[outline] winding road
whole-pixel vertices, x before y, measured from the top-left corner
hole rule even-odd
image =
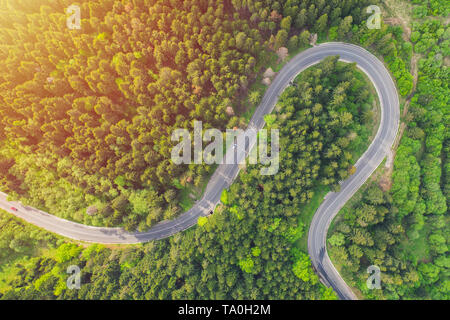
[[[355,62],[360,69],[367,74],[377,91],[381,107],[381,121],[376,136],[367,150],[355,164],[356,172],[341,184],[340,192],[329,192],[313,217],[308,236],[308,249],[312,262],[322,282],[334,289],[341,299],[357,299],[354,294],[341,277],[331,262],[326,249],[326,237],[329,226],[339,210],[365,182],[386,156],[396,137],[399,124],[399,102],[396,87],[388,71],[378,59],[366,50],[358,46],[344,43],[333,42],[319,45],[301,52],[289,61],[279,72],[267,91],[249,123],[249,128],[259,130],[265,125],[263,117],[272,111],[281,93],[298,74],[307,68],[318,63],[327,56],[339,55],[342,61]],[[0,208],[5,210],[39,227],[66,237],[81,241],[110,244],[135,244],[165,238],[195,225],[199,217],[207,215],[219,202],[222,190],[229,187],[239,173],[239,166],[235,164],[220,164],[212,176],[201,199],[189,210],[173,220],[160,222],[148,231],[131,233],[119,228],[94,227],[68,221],[31,207],[24,206],[16,202],[8,202],[6,194],[0,192]],[[245,150],[237,150],[238,158],[245,156]],[[14,206],[18,211],[10,209]]]

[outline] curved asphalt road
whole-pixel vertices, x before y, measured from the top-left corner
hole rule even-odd
[[[377,91],[381,105],[381,122],[376,136],[368,149],[361,157],[356,164],[357,169],[355,174],[342,183],[340,191],[327,194],[324,201],[315,214],[309,231],[308,242],[308,249],[312,262],[318,273],[321,280],[327,285],[333,287],[341,299],[357,299],[353,293],[340,276],[332,264],[326,251],[326,237],[328,228],[332,220],[339,210],[352,196],[369,177],[382,161],[393,143],[397,133],[399,122],[399,102],[395,85],[384,65],[375,57],[363,48],[354,45],[334,42],[322,44],[299,53],[283,67],[267,90],[260,105],[256,110],[249,124],[249,128],[258,130],[264,126],[263,116],[272,111],[281,93],[298,74],[310,66],[318,63],[327,56],[339,55],[342,61],[355,62],[369,76]],[[31,207],[27,207],[15,202],[7,202],[5,193],[0,193],[0,207],[34,225],[63,236],[82,241],[101,243],[118,243],[127,244],[138,243],[165,238],[196,224],[199,217],[206,215],[212,210],[219,201],[222,190],[229,187],[239,172],[238,164],[221,164],[211,178],[201,199],[188,211],[173,220],[161,222],[146,232],[129,233],[120,228],[105,228],[88,226],[62,219]],[[237,150],[238,159],[243,159],[244,150]],[[10,210],[13,205],[18,211]],[[249,144],[254,145],[254,141]]]

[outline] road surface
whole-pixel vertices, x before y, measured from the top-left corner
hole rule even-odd
[[[308,236],[308,250],[313,264],[323,282],[334,289],[341,299],[357,299],[353,293],[340,276],[329,259],[326,249],[326,239],[327,231],[332,220],[339,210],[353,195],[369,177],[382,161],[393,143],[397,133],[399,122],[399,102],[395,85],[384,65],[375,57],[363,48],[349,44],[335,42],[322,44],[306,50],[300,53],[293,58],[281,69],[272,83],[268,88],[261,102],[249,123],[249,128],[258,130],[264,127],[264,115],[271,113],[281,93],[298,74],[307,68],[318,63],[327,56],[339,55],[341,60],[349,62],[356,62],[359,68],[366,73],[373,83],[377,91],[381,106],[381,122],[375,138],[367,150],[356,163],[356,172],[341,184],[341,189],[338,193],[330,192],[313,217]],[[0,192],[0,207],[5,210],[37,226],[60,235],[77,240],[89,242],[111,244],[127,244],[140,243],[165,238],[190,227],[196,224],[199,217],[207,215],[216,205],[219,201],[222,190],[229,187],[238,174],[239,168],[237,164],[220,164],[211,178],[205,190],[203,197],[189,210],[173,220],[160,222],[148,231],[131,233],[119,228],[107,228],[88,226],[62,219],[42,211],[13,202],[8,202],[6,194]],[[232,152],[237,152],[237,158],[242,159],[245,154],[245,150],[237,150]],[[14,206],[18,211],[11,210]]]

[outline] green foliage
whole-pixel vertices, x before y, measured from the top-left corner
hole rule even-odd
[[[199,217],[198,220],[198,224],[199,226],[203,226],[208,222],[208,218],[206,217]]]
[[[242,270],[247,273],[251,273],[253,272],[254,262],[250,256],[248,256],[248,257],[244,259],[239,261],[239,265]]]
[[[273,220],[273,224],[272,222],[267,229],[270,232],[272,232],[277,229],[281,221],[281,218],[276,218]]]
[[[418,194],[420,182],[420,168],[414,155],[419,149],[420,145],[417,141],[404,137],[400,146],[398,147],[394,164],[394,172],[392,176],[392,190],[391,190],[394,203],[398,209],[401,216],[405,216],[414,210],[419,194]]]
[[[382,23],[380,29],[368,29],[364,23],[360,25],[359,31],[353,34],[352,41],[364,46],[371,48],[382,54],[390,70],[397,82],[397,84],[400,95],[405,96],[409,95],[413,88],[413,78],[411,74],[408,70],[409,60],[403,60],[405,59],[403,50],[409,50],[407,45],[404,49],[402,46],[403,40],[401,36],[402,30],[395,27],[389,26]]]
[[[308,255],[302,252],[298,251],[294,253],[295,261],[292,269],[295,275],[299,278],[304,282],[309,282],[312,284],[316,284],[319,280],[317,275],[313,271],[311,266],[311,262]]]
[[[238,208],[237,206],[233,206],[229,208],[229,211],[235,215],[239,220],[241,220],[245,217],[244,216]]]
[[[419,25],[420,24],[414,24],[414,31],[411,36],[411,41],[415,43],[414,46],[414,51],[417,53],[424,53],[426,52],[438,43],[439,39],[442,35],[444,31],[444,28],[439,20],[428,20],[423,23]]]
[[[293,243],[302,238],[302,237],[305,233],[305,226],[302,222],[298,222],[298,223],[297,227],[295,227],[291,226],[286,232],[284,235],[287,241],[288,241],[291,243]]]
[[[328,37],[330,41],[334,41],[338,38],[338,34],[337,32],[338,28],[339,27],[335,26],[329,29]]]
[[[428,16],[438,16],[447,17],[450,13],[450,5],[449,1],[445,0],[412,0],[412,4],[416,4],[419,6],[414,6],[413,11],[413,16],[416,18],[422,18]]]
[[[285,46],[288,38],[288,33],[286,30],[282,29],[281,30],[280,29],[276,35],[275,40],[275,49],[277,49],[283,46]]]
[[[0,263],[5,264],[19,259],[22,257],[31,255],[42,247],[51,247],[56,246],[57,238],[35,227],[25,224],[6,212],[0,210]]]
[[[338,297],[335,292],[334,292],[332,288],[325,288],[323,291],[322,300],[338,300]]]
[[[68,261],[78,256],[82,250],[83,249],[75,244],[71,244],[67,243],[62,245],[56,250],[55,257],[56,262],[61,263]]]
[[[259,103],[261,96],[260,92],[258,91],[253,91],[249,93],[249,102],[254,105],[257,105]]]
[[[220,199],[221,202],[226,205],[229,203],[228,198],[228,193],[229,193],[227,189],[224,189],[222,192]]]
[[[264,120],[269,128],[270,127],[271,127],[274,123],[276,120],[276,115],[272,114],[268,114],[264,116]]]
[[[84,259],[85,260],[87,261],[93,258],[94,258],[94,256],[98,254],[103,250],[106,248],[102,245],[96,244],[93,245],[91,245],[87,248],[83,250],[82,255]]]
[[[252,255],[256,257],[258,257],[261,253],[261,249],[259,247],[256,247],[252,248]]]
[[[340,246],[344,245],[345,241],[345,237],[344,234],[340,233],[336,233],[328,239],[329,244],[335,246]]]

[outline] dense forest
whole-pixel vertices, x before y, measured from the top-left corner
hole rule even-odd
[[[449,1],[445,0],[409,0],[414,4],[416,4],[413,9],[413,18],[422,18],[428,16],[438,16],[447,17],[450,13],[450,5]]]
[[[424,19],[413,25],[410,41],[406,41],[401,27],[382,23],[380,29],[366,29],[366,7],[379,1],[334,0],[240,1],[122,0],[81,1],[81,30],[67,30],[65,10],[73,1],[6,0],[0,3],[0,60],[4,66],[0,72],[0,189],[15,198],[59,216],[92,225],[118,226],[143,230],[164,219],[170,219],[190,206],[184,197],[195,189],[201,190],[213,168],[201,165],[175,166],[169,160],[171,147],[170,134],[175,127],[192,128],[194,120],[202,120],[205,128],[246,127],[245,113],[257,104],[263,92],[253,88],[277,50],[285,45],[292,53],[307,47],[312,33],[317,33],[319,41],[349,41],[365,47],[384,60],[396,82],[405,108],[405,98],[410,98],[406,129],[396,153],[391,190],[383,191],[373,182],[344,208],[329,238],[330,256],[348,283],[359,289],[362,297],[379,299],[420,298],[449,299],[448,225],[449,173],[448,156],[448,82],[449,28],[438,19]],[[305,250],[309,210],[323,189],[333,189],[353,171],[352,165],[368,144],[375,116],[371,89],[353,65],[341,64],[333,57],[301,74],[281,96],[274,113],[265,118],[268,127],[280,128],[281,168],[276,176],[259,176],[258,166],[247,165],[230,189],[222,193],[221,204],[211,217],[200,219],[198,226],[167,239],[137,246],[110,247],[72,243],[0,212],[0,299],[336,299],[336,294],[319,283]],[[445,1],[414,1],[414,15],[445,17],[449,10]],[[375,264],[381,267],[383,290],[366,290],[367,266]],[[67,266],[78,265],[82,273],[81,290],[67,290]],[[419,54],[419,80],[415,89],[410,60]],[[95,208],[96,215],[86,215],[86,208]]]
[[[92,225],[123,226],[128,230],[143,230],[162,220],[172,218],[190,207],[192,190],[200,192],[213,168],[205,165],[175,165],[170,161],[171,133],[174,128],[192,128],[194,119],[203,121],[204,127],[229,128],[245,126],[245,118],[240,116],[249,107],[242,101],[270,54],[282,46],[293,48],[308,45],[310,32],[326,30],[328,26],[339,26],[343,36],[348,31],[352,21],[358,23],[365,18],[364,1],[247,1],[212,1],[202,0],[182,1],[124,0],[80,1],[81,29],[67,29],[65,10],[73,1],[6,0],[0,3],[0,62],[4,66],[0,72],[0,187],[14,198],[62,217]]]
[[[321,285],[311,266],[308,255],[296,246],[295,242],[307,232],[305,225],[298,223],[297,217],[303,205],[309,201],[318,185],[336,186],[338,181],[347,177],[350,173],[354,159],[352,155],[352,143],[362,143],[360,137],[365,131],[365,123],[374,121],[366,112],[372,109],[370,87],[353,64],[337,63],[338,57],[329,57],[316,66],[302,73],[281,96],[274,113],[266,117],[268,128],[280,128],[280,173],[273,176],[259,175],[259,165],[247,165],[233,185],[221,195],[222,204],[211,217],[200,219],[197,227],[164,240],[121,250],[95,245],[85,248],[73,243],[58,243],[45,255],[11,261],[3,272],[7,275],[0,284],[0,294],[5,299],[57,298],[65,299],[240,299],[336,299],[333,291]],[[66,290],[66,270],[69,265],[78,265],[82,271],[82,285],[80,290]],[[14,232],[1,233],[3,247],[10,251],[17,250],[10,244],[17,241]],[[2,224],[4,230],[26,228],[14,224],[11,218],[7,219]],[[26,238],[24,243],[37,242],[33,239]]]
[[[407,125],[396,153],[392,178],[392,186],[389,191],[383,192],[375,182],[369,183],[366,189],[358,193],[349,205],[344,208],[333,232],[329,234],[328,244],[331,249],[332,259],[341,268],[341,273],[348,282],[359,289],[364,297],[376,299],[450,299],[450,262],[448,246],[450,237],[448,206],[450,197],[449,150],[449,71],[450,28],[438,19],[426,19],[412,22],[410,59],[412,54],[418,59],[418,77],[417,86],[403,120]],[[367,268],[371,265],[378,265],[381,270],[382,290],[368,290],[366,286]],[[416,6],[414,12],[421,8]]]

